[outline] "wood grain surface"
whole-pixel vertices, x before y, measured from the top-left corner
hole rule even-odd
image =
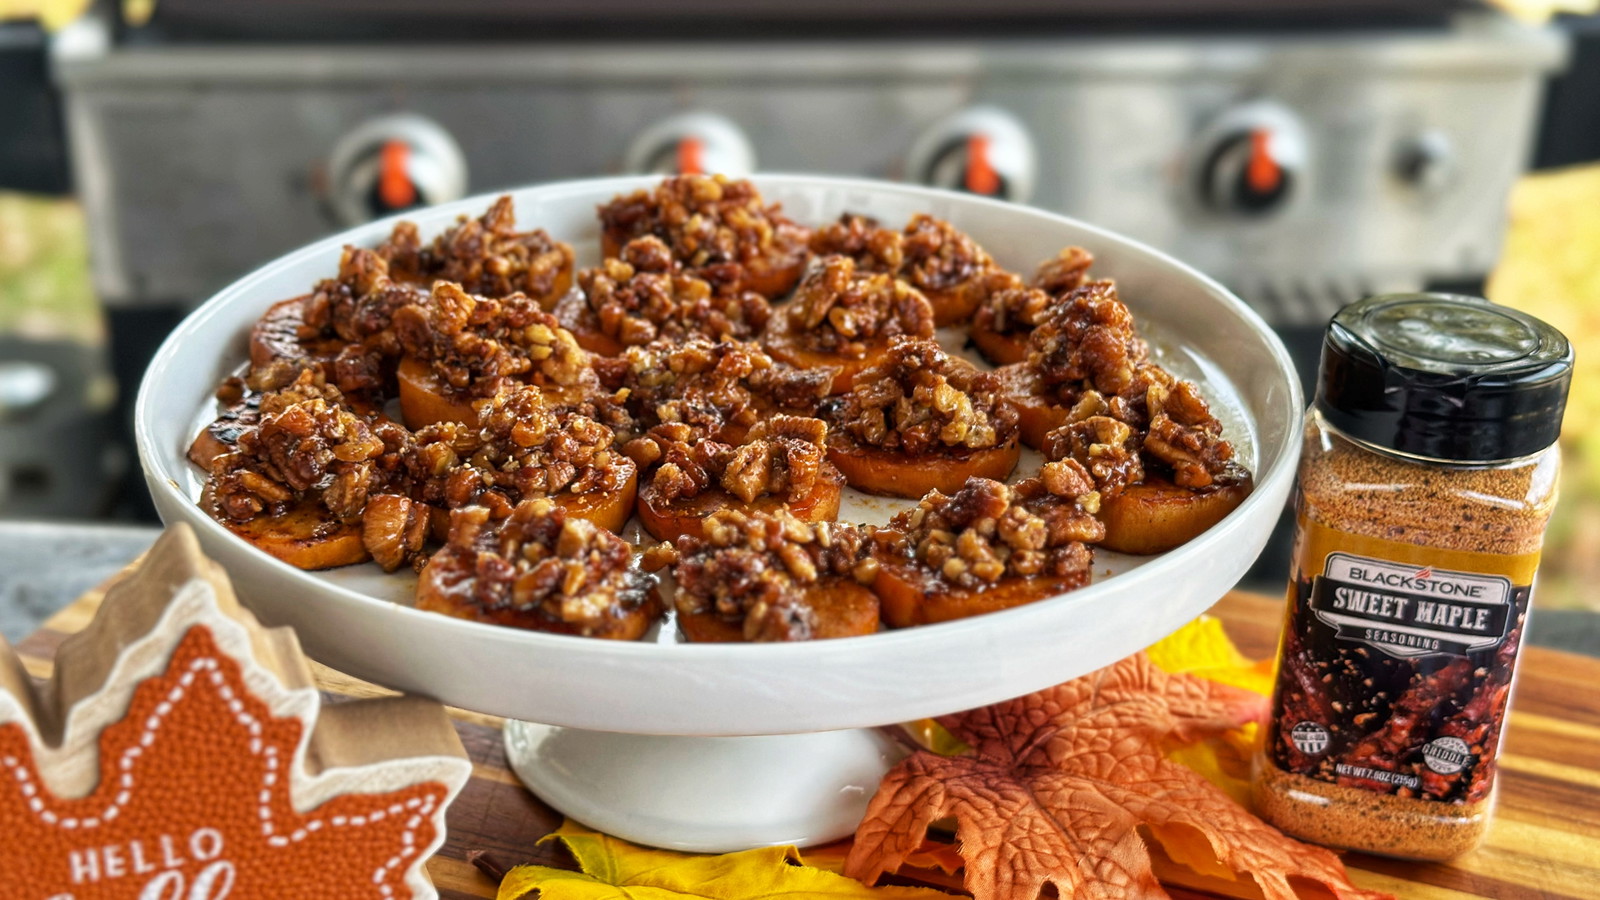
[[[1344,858],[1354,881],[1362,887],[1387,891],[1407,900],[1458,900],[1462,898],[1600,898],[1600,661],[1530,646],[1524,649],[1513,707],[1502,745],[1499,809],[1483,848],[1450,864],[1424,864],[1351,853]],[[494,897],[496,885],[467,860],[469,852],[482,851],[503,865],[536,861],[554,865],[571,864],[557,848],[534,846],[538,839],[559,825],[562,818],[523,788],[506,764],[498,718],[452,709],[459,734],[474,763],[473,776],[449,811],[449,839],[427,867],[443,899]],[[1274,652],[1282,601],[1234,592],[1213,608],[1244,653],[1261,658]],[[95,590],[55,616],[17,648],[34,676],[47,675],[55,651],[65,636],[87,625],[102,595]],[[388,692],[321,666],[315,670],[328,702]],[[1223,895],[1251,896],[1232,887],[1185,879],[1168,887],[1179,900]]]

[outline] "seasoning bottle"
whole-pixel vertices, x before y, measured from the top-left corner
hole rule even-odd
[[[1497,748],[1547,521],[1555,500],[1560,455],[1556,446],[1573,363],[1572,347],[1559,331],[1533,317],[1475,298],[1440,293],[1377,296],[1347,306],[1334,317],[1325,335],[1316,398],[1306,415],[1296,500],[1297,534],[1270,721],[1257,759],[1253,793],[1258,812],[1286,832],[1317,843],[1399,857],[1434,860],[1452,858],[1477,846],[1486,830],[1493,798]]]

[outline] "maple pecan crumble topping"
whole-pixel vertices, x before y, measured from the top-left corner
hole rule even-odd
[[[554,412],[545,405],[537,388],[514,385],[477,404],[481,425],[477,430],[456,422],[440,422],[417,431],[412,459],[422,500],[451,509],[473,504],[487,505],[498,518],[507,515],[518,500],[531,497],[618,491],[624,489],[637,470],[632,460],[613,448],[614,436],[609,428],[585,416]]]
[[[801,344],[814,350],[858,359],[866,354],[868,345],[902,335],[929,339],[934,333],[934,314],[926,298],[913,286],[888,274],[860,271],[849,257],[831,256],[824,258],[805,275],[783,313]]]
[[[409,438],[404,429],[390,423],[373,424],[347,409],[337,388],[327,384],[319,369],[306,369],[290,386],[261,395],[256,423],[242,429],[232,451],[213,459],[211,486],[216,507],[231,520],[245,522],[262,515],[278,515],[300,500],[315,497],[335,520],[358,520],[369,495],[402,476],[402,462]]]
[[[575,385],[589,369],[588,354],[580,348],[570,333],[525,294],[514,294],[501,299],[473,296],[452,282],[437,282],[425,303],[412,303],[395,312],[394,326],[405,353],[428,362],[447,390],[479,397],[491,396],[507,378],[533,374],[556,385]]]
[[[829,468],[826,461],[826,425],[819,419],[777,414],[758,423],[743,442],[737,445],[707,440],[695,440],[691,428],[680,423],[659,426],[643,438],[629,444],[627,452],[643,455],[646,464],[661,461],[653,477],[654,489],[668,502],[693,498],[713,488],[721,488],[747,504],[764,494],[795,502],[809,495]]]
[[[1001,397],[996,377],[944,352],[935,340],[893,339],[885,360],[858,377],[852,390],[823,404],[841,434],[860,444],[899,450],[911,455],[944,450],[978,450],[1012,443],[1018,430],[1016,410]]]
[[[622,345],[646,344],[660,337],[678,340],[694,335],[717,339],[748,339],[760,334],[772,312],[769,302],[756,292],[734,290],[717,293],[709,282],[680,271],[663,241],[652,235],[629,241],[619,258],[606,259],[599,267],[579,272],[579,289],[562,302],[562,314],[572,316],[568,326],[586,325]]]
[[[799,258],[804,253],[808,231],[782,215],[778,205],[767,205],[751,182],[720,175],[686,175],[666,179],[653,190],[641,190],[615,199],[598,209],[603,230],[620,247],[635,238],[651,234],[661,239],[679,262],[692,269],[730,263],[748,265],[757,261],[785,257]]]
[[[901,274],[917,288],[924,291],[943,291],[957,287],[994,268],[993,259],[975,241],[943,220],[921,213],[913,216],[904,231],[904,266]]]
[[[629,347],[616,364],[605,364],[602,377],[610,387],[626,391],[628,406],[645,430],[658,424],[679,423],[690,425],[696,438],[716,436],[725,427],[748,429],[773,408],[808,415],[828,392],[835,371],[828,368],[800,369],[775,361],[757,345],[733,341],[713,341],[698,336],[679,342],[659,341],[643,347]]]
[[[509,195],[499,197],[479,219],[463,217],[424,248],[415,224],[402,221],[377,252],[401,278],[426,284],[439,279],[457,283],[468,293],[497,298],[521,292],[536,298],[548,298],[557,290],[562,274],[571,270],[574,258],[571,247],[552,238],[543,228],[520,233],[516,228],[513,200]]]
[[[866,585],[876,571],[876,563],[864,556],[863,529],[852,524],[831,522],[807,523],[781,510],[771,513],[748,513],[726,508],[705,519],[704,537],[680,537],[674,574],[678,590],[676,603],[681,613],[713,614],[727,621],[741,623],[746,641],[804,640],[812,637],[817,625],[816,615],[802,595],[805,590],[829,579],[851,579]]]
[[[888,529],[875,534],[874,541],[887,558],[907,558],[925,567],[953,586],[972,589],[992,585],[1008,577],[1042,578],[1087,583],[1093,555],[1085,543],[1101,539],[1105,528],[1092,516],[1099,506],[1092,479],[1081,467],[1070,461],[1047,464],[1039,477],[1025,480],[1014,487],[987,478],[971,478],[952,496],[933,490],[915,506],[894,516]]]
[[[846,212],[834,223],[813,232],[809,248],[819,257],[834,255],[849,257],[859,271],[894,274],[900,271],[905,259],[904,236],[899,232],[881,227],[876,219]]]
[[[584,636],[604,631],[618,619],[655,603],[653,580],[632,564],[632,547],[623,539],[581,518],[570,516],[548,498],[523,500],[500,525],[491,524],[489,511],[481,507],[462,508],[451,513],[448,542],[429,562],[429,574],[448,589],[466,593],[471,604],[487,612],[504,611],[535,612]]]

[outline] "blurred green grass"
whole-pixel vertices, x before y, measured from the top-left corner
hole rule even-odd
[[[103,318],[90,282],[86,230],[81,208],[73,201],[0,191],[0,334],[42,339],[67,339],[95,345],[105,340]]]

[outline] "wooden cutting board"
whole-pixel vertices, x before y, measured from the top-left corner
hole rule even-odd
[[[1354,882],[1365,888],[1384,890],[1408,900],[1452,900],[1469,897],[1518,898],[1600,898],[1600,660],[1531,647],[1524,649],[1513,709],[1502,746],[1499,811],[1483,848],[1451,864],[1421,864],[1357,854],[1345,856]],[[494,897],[496,885],[466,860],[470,851],[487,851],[496,862],[563,864],[558,849],[534,847],[536,841],[561,823],[561,817],[525,790],[507,766],[497,718],[453,709],[457,728],[474,764],[473,776],[448,813],[448,841],[427,867],[443,899]],[[1241,649],[1254,658],[1274,653],[1282,601],[1236,591],[1213,608]],[[88,624],[102,596],[94,590],[51,619],[17,648],[33,676],[45,676],[62,639]],[[387,692],[319,665],[318,682],[331,701],[350,696],[370,696]],[[1172,886],[1172,895],[1181,900],[1219,895]]]

